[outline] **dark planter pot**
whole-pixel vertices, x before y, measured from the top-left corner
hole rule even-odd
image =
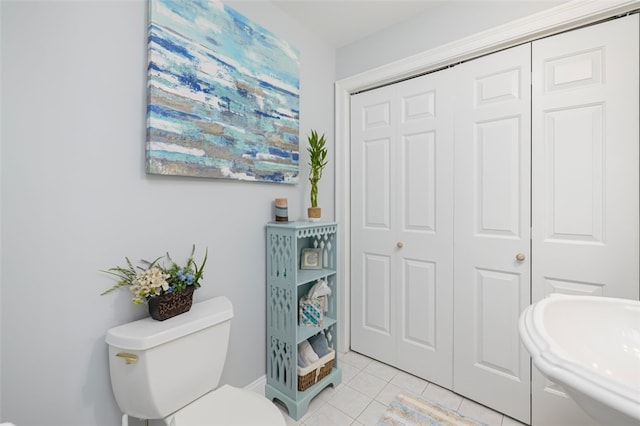
[[[162,321],[175,316],[189,311],[192,305],[194,286],[188,286],[185,290],[176,293],[166,294],[153,298],[148,301],[149,312],[151,317],[156,320]]]

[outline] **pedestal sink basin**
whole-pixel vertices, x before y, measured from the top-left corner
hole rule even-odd
[[[589,296],[552,295],[526,308],[520,317],[519,330],[522,342],[531,355],[535,366],[549,379],[563,388],[572,399],[588,414],[603,425],[630,426],[640,426],[640,302],[634,300]]]

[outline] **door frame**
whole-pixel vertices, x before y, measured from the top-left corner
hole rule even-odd
[[[453,64],[541,38],[630,12],[640,7],[640,0],[620,0],[603,2],[596,0],[575,0],[549,9],[429,50],[335,82],[335,182],[335,217],[341,228],[341,237],[338,242],[339,265],[338,278],[341,283],[338,308],[340,317],[338,339],[338,350],[344,352],[350,349],[351,270],[350,263],[351,172],[350,161],[350,98],[351,94],[399,81],[403,79],[439,69]]]

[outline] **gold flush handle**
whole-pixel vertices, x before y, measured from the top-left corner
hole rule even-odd
[[[125,360],[126,364],[133,364],[137,362],[138,360],[138,356],[134,354],[121,352],[114,355],[117,357],[123,358]]]
[[[525,254],[523,253],[518,253],[516,256],[516,260],[519,262],[523,262],[526,258]]]

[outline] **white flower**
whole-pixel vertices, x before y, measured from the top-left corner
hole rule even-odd
[[[169,274],[165,274],[160,268],[154,267],[137,274],[133,281],[130,289],[134,297],[133,300],[134,303],[141,303],[144,299],[150,295],[156,295],[162,293],[159,289],[167,290],[169,285],[166,279],[169,278]]]

